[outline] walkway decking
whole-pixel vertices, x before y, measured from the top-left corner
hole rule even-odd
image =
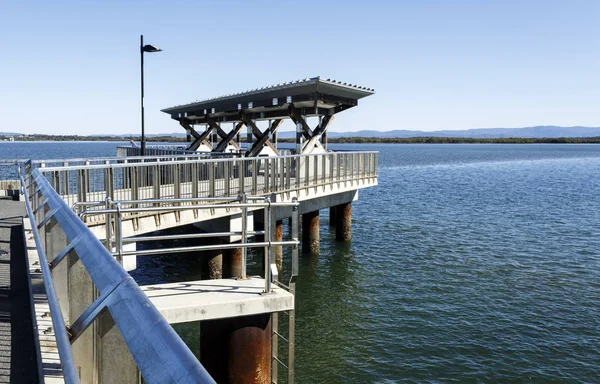
[[[22,222],[22,218],[25,213],[24,203],[12,201],[12,198],[0,197],[0,383],[38,383],[37,355],[34,338],[32,319],[32,308],[29,289]]]

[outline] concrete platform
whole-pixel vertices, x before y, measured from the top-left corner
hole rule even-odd
[[[277,312],[294,309],[294,295],[281,288],[275,287],[273,293],[263,294],[264,286],[264,278],[251,278],[244,280],[228,279],[204,280],[142,286],[141,288],[167,321],[172,324],[178,323],[235,317]]]

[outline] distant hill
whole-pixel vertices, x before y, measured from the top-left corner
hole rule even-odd
[[[419,131],[405,130],[380,131],[374,130],[365,130],[353,132],[342,132],[328,131],[329,138],[350,137],[402,138],[419,137],[446,137],[469,138],[549,138],[572,137],[593,137],[600,136],[600,127],[583,127],[579,126],[571,127],[547,126],[535,126],[537,127],[514,128],[485,128],[462,130]],[[295,137],[295,132],[282,132],[279,136],[288,138]]]
[[[512,128],[483,128],[463,130],[416,131],[410,130],[394,130],[390,131],[364,130],[353,132],[342,132],[328,131],[329,138],[352,137],[396,138],[433,137],[476,138],[549,138],[572,137],[596,137],[600,136],[600,127],[589,127],[575,126],[571,127],[549,126],[534,126],[536,127]],[[185,138],[185,132],[170,132],[172,133],[147,134],[147,137],[172,137]],[[132,134],[101,134],[104,136],[128,138],[132,136],[137,136],[140,134],[134,133]],[[284,131],[279,133],[279,137],[284,138],[291,138],[295,137],[295,132],[289,131]],[[11,132],[0,132],[0,136],[18,136],[22,134]],[[100,136],[98,134],[89,136]]]

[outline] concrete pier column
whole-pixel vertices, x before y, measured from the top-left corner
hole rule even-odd
[[[351,230],[352,208],[351,203],[346,203],[335,207],[336,213],[336,240],[344,242],[351,242]]]
[[[329,226],[331,227],[335,227],[336,223],[336,208],[337,207],[333,206],[329,208]]]
[[[283,248],[282,246],[275,246],[274,251],[275,256],[275,260],[278,270],[280,271],[282,270]],[[283,239],[283,220],[277,220],[276,223],[275,234],[276,236],[275,241],[279,242],[284,240]]]
[[[302,252],[306,254],[319,254],[319,211],[304,213],[302,223]]]
[[[224,249],[223,256],[223,278],[242,278],[242,265],[243,263],[242,248]]]
[[[256,315],[205,321],[201,322],[200,357],[200,361],[217,383],[271,383],[271,331],[270,314]]]
[[[223,251],[221,250],[202,251],[201,278],[202,280],[209,279],[221,279],[223,274]],[[213,245],[222,244],[222,241],[219,239],[211,238],[207,238],[203,244],[208,245]]]

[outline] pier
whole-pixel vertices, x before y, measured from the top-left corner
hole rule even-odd
[[[40,376],[65,382],[106,383],[135,383],[142,376],[147,383],[185,382],[256,383],[294,382],[295,324],[296,320],[294,301],[300,253],[318,255],[320,210],[330,209],[330,225],[336,228],[336,241],[351,242],[352,202],[359,198],[359,189],[377,186],[377,152],[341,152],[327,150],[327,131],[336,114],[357,105],[359,99],[373,94],[373,90],[317,77],[205,100],[162,110],[187,131],[187,144],[168,147],[146,147],[146,156],[140,156],[139,147],[117,147],[117,157],[101,158],[17,161],[14,168],[15,187],[22,194],[24,235],[27,242],[29,287],[36,281],[45,288],[32,300],[33,338],[39,340],[38,359]],[[137,258],[186,253],[202,262],[201,279],[139,286],[127,272],[137,269]],[[200,326],[200,360],[185,345],[169,324],[198,322]],[[291,119],[297,128],[293,150],[278,146],[277,132],[284,119]],[[249,275],[247,265],[250,249],[260,256],[262,268],[261,275]],[[150,248],[137,246],[147,242],[178,240],[177,246]],[[289,222],[289,231],[284,231],[283,221]]]

